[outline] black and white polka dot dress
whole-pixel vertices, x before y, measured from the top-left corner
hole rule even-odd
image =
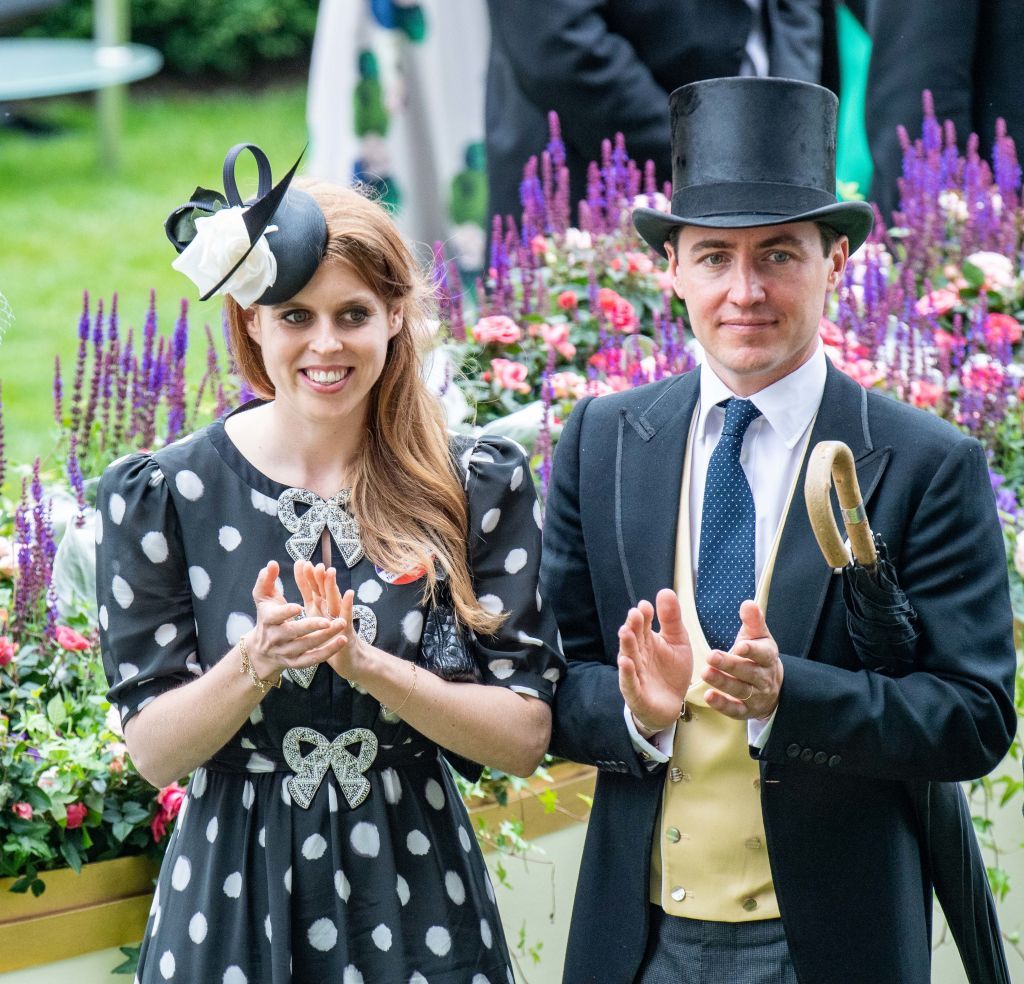
[[[352,687],[325,665],[307,681],[286,680],[271,691],[227,745],[194,773],[168,848],[140,956],[138,981],[208,984],[507,984],[513,977],[491,885],[459,794],[436,747],[399,720],[385,721],[379,702]],[[420,582],[377,569],[345,535],[347,513],[306,493],[289,491],[257,471],[234,447],[220,421],[161,451],[122,458],[104,472],[98,499],[98,591],[103,652],[111,699],[125,722],[161,693],[190,681],[217,662],[255,622],[251,592],[257,573],[271,558],[280,561],[285,597],[298,601],[287,544],[321,539],[299,520],[317,513],[328,521],[341,590],[355,589],[360,629],[385,651],[415,659],[425,616]],[[526,458],[516,443],[486,436],[463,450],[470,518],[469,557],[478,597],[485,606],[511,613],[496,635],[472,642],[485,682],[550,699],[563,665],[552,619],[537,590],[541,513]]]

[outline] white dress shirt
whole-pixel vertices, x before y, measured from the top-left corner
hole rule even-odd
[[[826,357],[820,344],[809,360],[784,378],[748,398],[763,414],[752,422],[745,433],[741,453],[741,464],[751,488],[755,506],[755,576],[759,583],[802,462],[808,431],[821,403],[827,372]],[[700,372],[700,393],[690,447],[690,487],[681,491],[689,496],[690,535],[693,584],[697,583],[703,499],[709,460],[721,437],[725,415],[718,403],[736,396],[704,360]],[[635,746],[650,761],[665,762],[670,757],[675,725],[646,740],[638,733],[627,706],[624,715]],[[753,747],[763,747],[767,740],[774,714],[766,720],[748,720],[748,740]]]

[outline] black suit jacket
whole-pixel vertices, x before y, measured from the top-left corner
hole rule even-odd
[[[486,136],[491,214],[521,216],[519,190],[523,167],[531,155],[542,153],[548,141],[547,113],[552,110],[559,112],[572,184],[572,206],[585,197],[586,165],[600,158],[601,141],[623,132],[630,155],[641,164],[652,159],[660,182],[671,179],[668,94],[679,86],[702,79],[734,75],[739,71],[753,16],[745,0],[488,0],[492,36],[486,95]],[[769,32],[768,45],[770,72],[775,75],[820,83],[839,91],[833,0],[764,0]]]
[[[1008,750],[1016,724],[1012,696],[1015,662],[1005,554],[982,446],[940,419],[864,389],[831,367],[811,440],[840,439],[853,451],[872,526],[884,537],[923,630],[914,671],[897,680],[861,670],[846,629],[840,582],[819,554],[799,491],[785,523],[766,613],[785,668],[780,704],[760,761],[762,808],[774,883],[797,975],[804,984],[862,984],[865,980],[928,984],[932,888],[905,780],[964,780],[991,772]],[[642,960],[647,932],[649,860],[664,774],[641,763],[626,730],[616,671],[617,630],[630,606],[672,584],[683,456],[700,383],[696,372],[577,405],[558,443],[546,514],[542,580],[558,621],[570,669],[556,696],[553,751],[574,760],[599,765],[597,788],[578,885],[564,977],[567,984],[629,984]]]

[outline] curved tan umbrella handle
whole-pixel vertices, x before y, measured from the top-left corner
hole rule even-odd
[[[817,444],[812,450],[809,460],[804,489],[809,520],[820,548],[828,564],[835,569],[845,567],[850,561],[850,554],[840,535],[831,505],[830,490],[834,482],[854,558],[866,568],[873,569],[877,562],[877,555],[858,484],[852,453],[846,444],[836,441],[825,441]]]

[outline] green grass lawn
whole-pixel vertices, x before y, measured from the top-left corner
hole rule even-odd
[[[130,92],[124,118],[121,167],[118,173],[104,173],[98,162],[98,141],[91,99],[48,100],[21,104],[20,110],[59,125],[58,134],[40,139],[0,129],[0,289],[12,306],[14,319],[0,345],[0,364],[9,462],[21,463],[49,453],[53,444],[51,385],[55,355],[70,369],[77,344],[77,324],[84,290],[95,300],[118,294],[121,326],[142,329],[151,289],[156,290],[159,325],[170,331],[184,296],[190,300],[194,363],[198,369],[206,349],[201,334],[205,322],[219,328],[220,302],[198,303],[195,287],[169,266],[176,254],[162,231],[165,217],[199,185],[220,190],[224,152],[235,142],[255,142],[268,153],[277,177],[284,174],[306,142],[304,83],[294,83],[258,91],[174,92],[135,89]],[[255,191],[255,167],[247,154],[238,169],[242,195]]]

